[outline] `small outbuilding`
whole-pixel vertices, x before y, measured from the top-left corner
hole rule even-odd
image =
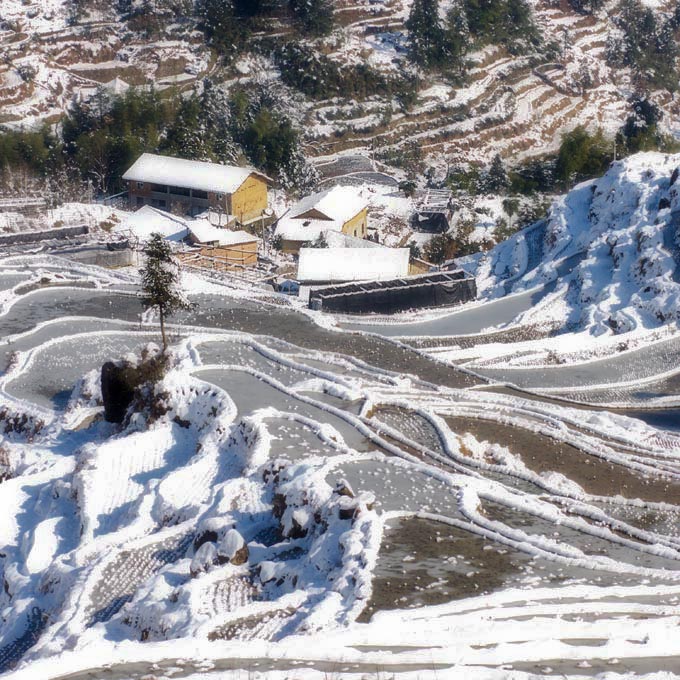
[[[299,252],[299,258],[297,280],[303,285],[314,285],[360,281],[377,281],[407,276],[409,272],[409,258],[410,252],[408,248],[393,248],[379,247],[377,248],[302,248]]]
[[[415,212],[412,218],[412,225],[415,230],[427,232],[442,233],[448,231],[453,215],[453,195],[451,191],[444,189],[427,189],[416,196],[415,203]]]
[[[334,231],[358,238],[365,238],[367,234],[367,203],[356,188],[345,186],[336,186],[327,190],[313,194],[302,199],[296,204],[279,220],[274,235],[281,239],[281,247],[284,252],[298,253],[301,247],[317,240],[322,233]]]
[[[127,183],[130,208],[134,209],[147,205],[164,210],[195,215],[210,209],[228,216],[226,221],[229,226],[234,223],[245,224],[263,217],[268,208],[268,187],[273,183],[270,178],[252,168],[224,165],[145,153],[124,173],[123,178]]]
[[[161,233],[166,240],[178,242],[188,237],[187,221],[182,218],[161,210],[145,205],[128,217],[126,221],[121,224],[117,231],[130,232],[138,242],[146,242],[153,233]]]
[[[211,268],[243,268],[255,265],[257,262],[259,239],[248,232],[242,230],[232,231],[214,226],[204,219],[188,221],[187,225],[189,233],[188,240],[196,247],[189,252],[199,256],[202,265]]]

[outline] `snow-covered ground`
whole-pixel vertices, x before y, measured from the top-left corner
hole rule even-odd
[[[680,549],[675,498],[680,487],[680,435],[598,406],[589,410],[499,388],[448,363],[436,364],[398,340],[325,329],[320,313],[300,313],[263,292],[187,278],[185,284],[198,306],[172,323],[172,368],[122,428],[101,421],[100,366],[158,338],[155,324],[135,297],[135,271],[107,271],[44,255],[1,259],[0,434],[0,553],[4,587],[0,595],[0,667],[16,678],[83,678],[105,672],[119,678],[168,677],[381,677],[385,675],[492,678],[666,672],[676,671]],[[482,329],[508,323],[504,306],[493,301],[470,309],[485,310],[486,324],[468,331],[482,343]],[[641,367],[629,376],[631,382],[651,365],[663,367],[666,355],[630,347]],[[634,337],[646,348],[651,340],[674,347],[672,333],[650,328]],[[578,368],[557,366],[571,377],[562,385],[579,391],[590,386]],[[619,381],[627,364],[625,351],[612,359]],[[530,383],[548,369],[518,368]],[[592,343],[606,350],[605,336],[595,335]]]

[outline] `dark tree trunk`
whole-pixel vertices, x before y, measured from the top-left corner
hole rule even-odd
[[[162,351],[164,355],[166,352],[167,346],[167,342],[165,328],[165,313],[162,305],[159,306],[160,318],[160,325],[162,340]]]

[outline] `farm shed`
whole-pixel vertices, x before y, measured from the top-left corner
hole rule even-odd
[[[315,289],[310,292],[309,303],[310,308],[319,310],[353,314],[372,313],[391,313],[412,309],[462,304],[476,298],[476,283],[474,278],[461,271],[454,272],[439,272],[382,281],[372,281],[357,283],[350,283]]]
[[[419,231],[432,232],[446,232],[449,228],[451,219],[453,216],[453,196],[451,191],[445,190],[428,189],[416,196],[415,203],[415,212],[412,219],[412,224],[413,228]]]
[[[379,247],[377,248],[300,248],[297,280],[304,284],[335,283],[354,281],[382,280],[407,275],[409,268],[409,248],[396,249]]]
[[[196,247],[186,252],[194,255],[194,262],[200,266],[219,269],[236,267],[241,268],[255,265],[257,261],[259,239],[246,231],[233,231],[213,226],[206,220],[194,220],[188,222],[189,235],[188,240]],[[183,253],[183,259],[188,262],[187,255]]]

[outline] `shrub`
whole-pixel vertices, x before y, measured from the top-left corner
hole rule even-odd
[[[451,259],[457,255],[458,249],[453,236],[449,232],[433,236],[424,248],[425,259],[434,264],[440,264],[447,260]]]
[[[613,144],[604,137],[602,131],[598,129],[594,135],[589,134],[581,125],[563,135],[556,163],[555,172],[556,179],[563,187],[567,187],[576,182],[601,175],[606,171],[613,158]]]

